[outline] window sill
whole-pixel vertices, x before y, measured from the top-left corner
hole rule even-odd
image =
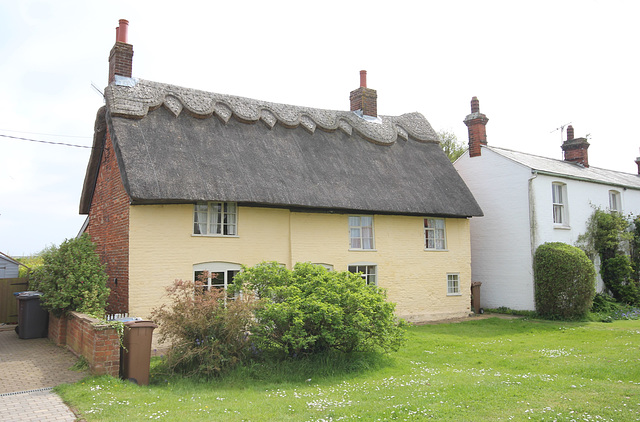
[[[217,238],[239,238],[239,236],[237,235],[217,235],[197,234],[193,234],[190,236],[194,237],[198,237]]]
[[[571,230],[571,226],[561,225],[554,224],[554,229],[563,230]]]
[[[377,249],[354,249],[350,248],[349,251],[358,252],[377,252]]]
[[[425,248],[424,251],[427,252],[447,252],[450,250],[446,249],[431,249]]]
[[[462,294],[460,293],[447,293],[448,298],[450,296],[462,296]]]

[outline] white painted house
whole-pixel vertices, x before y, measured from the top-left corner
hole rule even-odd
[[[472,112],[464,121],[469,131],[469,149],[453,164],[484,211],[484,216],[470,220],[471,238],[472,280],[481,282],[481,307],[486,308],[506,307],[519,310],[534,310],[533,254],[538,246],[546,242],[562,242],[574,245],[578,237],[586,231],[586,224],[595,207],[620,211],[626,213],[640,214],[640,175],[589,167],[587,150],[589,146],[586,138],[574,138],[573,126],[567,127],[567,139],[563,144],[564,160],[547,158],[488,145],[486,139],[487,116],[479,112],[479,102],[475,96],[471,103]],[[598,292],[604,287],[599,280]],[[636,161],[640,167],[640,157]]]

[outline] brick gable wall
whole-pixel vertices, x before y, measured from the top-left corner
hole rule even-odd
[[[129,209],[130,199],[124,188],[109,132],[107,131],[105,143],[89,214],[89,223],[86,230],[96,244],[96,250],[99,255],[109,277],[108,286],[111,290],[107,309],[107,313],[127,313],[129,308],[128,298],[129,294]]]

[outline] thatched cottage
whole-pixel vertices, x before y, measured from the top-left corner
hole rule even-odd
[[[110,58],[109,84],[105,90],[106,105],[97,114],[93,151],[88,164],[79,213],[89,215],[83,229],[93,237],[109,275],[110,311],[145,316],[163,300],[164,288],[176,279],[192,279],[205,269],[217,275],[208,281],[210,287],[227,287],[242,264],[251,266],[263,261],[276,261],[290,268],[297,262],[311,262],[335,270],[361,272],[368,282],[387,289],[389,299],[397,303],[397,314],[413,322],[461,316],[469,313],[471,275],[469,217],[483,215],[480,207],[440,147],[435,131],[419,112],[395,116],[377,116],[376,91],[366,86],[366,73],[362,72],[360,87],[351,93],[351,111],[337,111],[294,106],[195,90],[132,78],[132,46],[127,43],[127,22],[122,19]]]

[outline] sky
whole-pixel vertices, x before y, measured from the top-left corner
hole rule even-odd
[[[86,217],[79,214],[79,202],[89,155],[91,146],[96,112],[104,103],[101,93],[108,82],[108,59],[120,18],[129,20],[128,40],[133,46],[133,77],[272,102],[328,109],[349,110],[349,92],[359,87],[359,70],[367,70],[367,87],[377,90],[379,115],[398,115],[417,111],[423,114],[435,130],[453,132],[463,144],[469,140],[464,122],[473,95],[480,99],[480,111],[488,117],[487,140],[490,145],[561,159],[562,127],[572,123],[576,136],[589,138],[589,165],[636,174],[640,143],[640,133],[635,131],[640,109],[639,1],[560,0],[529,2],[505,1],[378,1],[324,0],[320,2],[280,1],[144,1],[0,0],[0,251],[15,256],[30,255],[77,235]],[[79,145],[70,147],[14,138]]]

